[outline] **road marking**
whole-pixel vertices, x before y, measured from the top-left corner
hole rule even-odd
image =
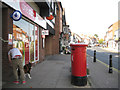
[[[120,57],[117,55],[113,56],[116,57]]]
[[[96,58],[97,61],[104,65],[105,65],[108,69],[109,67],[110,66],[105,63],[97,59]],[[119,72],[120,74],[120,70],[116,69],[117,68],[112,67],[114,71]],[[87,56],[91,57],[92,59],[93,57],[87,54]]]

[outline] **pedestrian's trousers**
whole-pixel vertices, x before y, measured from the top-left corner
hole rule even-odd
[[[19,66],[20,73],[20,77],[23,82],[25,79],[24,74],[23,63],[22,59],[15,59],[13,60],[12,61],[13,71],[14,77],[15,75],[15,80],[18,81],[19,81],[18,72],[17,70]]]

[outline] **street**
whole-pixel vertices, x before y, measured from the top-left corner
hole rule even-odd
[[[97,59],[108,65],[109,65],[109,56],[111,53],[112,57],[112,64],[114,68],[118,69],[118,53],[115,53],[108,51],[101,47],[90,47],[92,48],[87,48],[87,54],[93,57],[94,57],[94,50],[96,50],[96,59]],[[119,70],[120,70],[120,69],[119,68]]]
[[[112,88],[120,88],[120,86],[118,82],[119,80],[120,66],[119,68],[120,40],[120,19],[117,18],[118,8],[120,8],[120,2],[118,6],[119,0],[111,0],[110,2],[106,0],[102,1],[103,0],[95,1],[87,0],[87,3],[82,0],[77,0],[76,2],[64,0],[32,0],[30,3],[29,0],[1,0],[0,5],[1,8],[0,13],[1,22],[0,44],[1,69],[0,80],[0,89],[19,88],[94,88]],[[79,17],[75,16],[79,15]]]

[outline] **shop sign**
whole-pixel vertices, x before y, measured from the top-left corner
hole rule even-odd
[[[46,21],[37,13],[36,12],[36,11],[29,6],[24,0],[2,0],[2,2],[6,3],[8,5],[13,8],[13,9],[18,10],[24,15],[39,25],[46,29]]]
[[[21,0],[20,3],[20,8],[22,13],[27,17],[34,21],[35,20],[36,12],[23,0]]]
[[[42,30],[42,35],[49,35],[49,30]]]

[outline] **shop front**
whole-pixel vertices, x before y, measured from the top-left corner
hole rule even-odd
[[[24,65],[30,62],[33,63],[39,60],[38,56],[39,58],[39,27],[35,24],[33,22],[33,24],[23,19],[22,19],[18,21],[13,21],[13,45],[14,43],[16,47],[19,48],[19,49],[21,52],[23,56],[23,65]]]
[[[2,4],[4,4],[12,11],[14,12],[10,13],[12,12],[9,12],[7,17],[11,17],[11,16],[16,10],[21,12],[22,16],[23,17],[19,20],[17,20],[17,21],[12,18],[10,18],[10,20],[12,19],[12,22],[8,21],[9,22],[5,22],[11,24],[8,26],[12,25],[12,29],[13,30],[9,29],[11,31],[7,31],[8,33],[8,39],[10,35],[11,38],[12,36],[11,40],[8,40],[8,47],[12,47],[13,44],[15,44],[15,46],[19,49],[23,56],[23,65],[24,65],[30,62],[33,63],[34,63],[40,60],[40,55],[41,57],[40,52],[42,43],[41,42],[41,38],[40,33],[41,35],[41,30],[47,29],[46,28],[46,22],[34,9],[30,7],[28,3],[23,0],[12,0],[9,2],[6,0],[2,2],[4,3]],[[43,55],[42,57],[44,57]]]

